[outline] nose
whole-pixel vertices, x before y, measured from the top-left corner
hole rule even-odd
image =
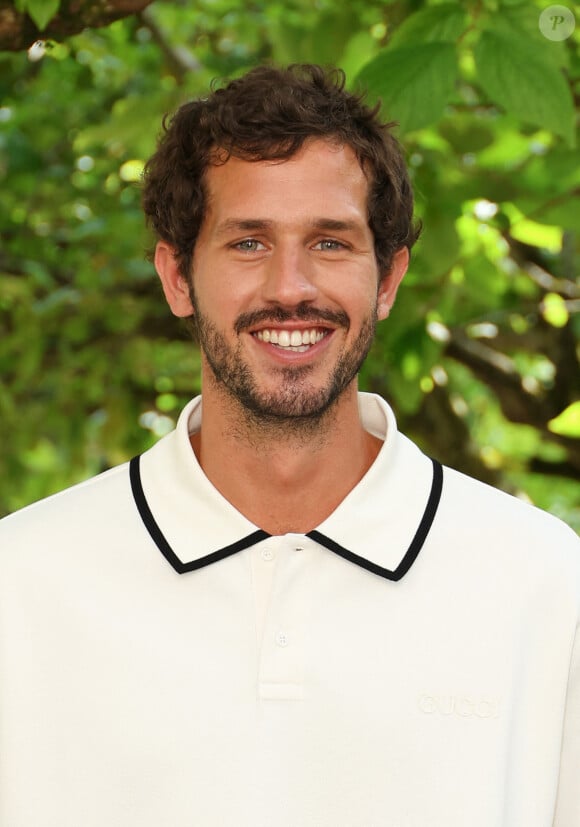
[[[276,248],[270,257],[267,265],[263,285],[263,299],[267,302],[285,306],[296,306],[303,302],[313,302],[318,296],[313,262],[309,260],[308,251],[296,245],[284,245]]]

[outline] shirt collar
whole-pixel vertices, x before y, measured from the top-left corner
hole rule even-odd
[[[323,547],[372,572],[391,580],[398,580],[408,571],[422,547],[435,516],[441,491],[442,475],[441,466],[421,453],[417,447],[398,432],[394,414],[386,402],[378,395],[359,393],[359,407],[362,421],[366,430],[384,441],[376,459],[365,475],[327,519],[306,535]],[[175,430],[130,464],[131,485],[136,504],[147,529],[160,550],[177,572],[184,573],[218,561],[265,539],[270,536],[245,517],[216,490],[200,468],[190,443],[189,436],[201,427],[202,397],[196,397],[182,411]]]

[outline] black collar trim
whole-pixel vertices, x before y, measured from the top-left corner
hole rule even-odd
[[[129,462],[129,470],[132,493],[141,518],[148,532],[160,551],[177,573],[181,574],[196,570],[226,558],[272,536],[263,530],[258,530],[234,543],[188,563],[183,563],[177,556],[169,544],[151,512],[143,490],[140,471],[140,456],[136,456]],[[443,480],[443,470],[439,461],[433,460],[433,479],[430,493],[424,513],[411,544],[400,563],[394,571],[384,568],[345,548],[315,529],[305,535],[327,549],[375,574],[392,581],[398,581],[407,573],[421,551],[435,517],[441,497]]]
[[[439,461],[433,460],[433,479],[431,489],[426,508],[414,537],[408,549],[400,563],[394,571],[382,567],[352,552],[315,530],[308,532],[307,536],[342,557],[364,568],[373,573],[392,581],[398,581],[406,574],[416,559],[424,544],[436,514],[442,493],[443,469]]]
[[[184,563],[178,558],[164,536],[152,513],[146,500],[142,485],[140,471],[140,456],[136,456],[130,462],[130,477],[132,493],[141,518],[151,537],[163,555],[175,570],[180,574],[193,571],[228,557],[253,545],[271,536],[266,531],[258,530],[236,542],[221,549],[188,563]]]

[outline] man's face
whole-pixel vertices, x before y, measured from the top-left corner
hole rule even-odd
[[[352,150],[315,139],[285,162],[229,160],[224,164],[210,167],[207,173],[207,212],[194,252],[188,301],[172,308],[179,316],[193,311],[197,319],[204,369],[204,380],[234,398],[258,419],[317,419],[349,388],[356,390],[356,375],[372,343],[376,321],[387,316],[402,274],[395,271],[381,280],[374,253],[373,237],[367,222],[367,180]]]

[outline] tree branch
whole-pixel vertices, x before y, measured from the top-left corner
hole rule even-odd
[[[154,0],[61,0],[61,5],[58,12],[43,31],[39,30],[29,16],[16,10],[13,0],[0,0],[0,51],[19,51],[26,50],[37,40],[51,39],[60,40],[80,32],[86,28],[97,28],[109,25],[117,20],[144,10]]]
[[[149,30],[154,40],[160,48],[165,57],[169,70],[180,85],[189,73],[199,72],[203,67],[192,52],[183,46],[172,44],[166,34],[156,21],[150,9],[145,9],[137,15],[140,23]]]

